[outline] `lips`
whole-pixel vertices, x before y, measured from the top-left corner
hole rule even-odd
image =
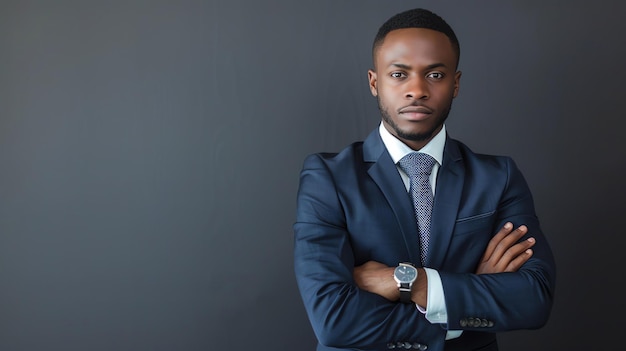
[[[410,120],[418,121],[423,120],[428,118],[433,111],[429,108],[424,106],[416,106],[412,105],[400,109],[399,112],[401,115]]]
[[[400,113],[411,113],[428,114],[432,113],[432,110],[424,106],[408,106],[399,110]]]

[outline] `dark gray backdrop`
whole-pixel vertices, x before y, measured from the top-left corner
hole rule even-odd
[[[625,6],[618,1],[301,1],[2,1],[0,10],[0,351],[67,350],[313,350],[315,342],[296,288],[292,268],[292,227],[299,168],[306,153],[335,150],[364,137],[378,124],[379,115],[366,83],[371,41],[379,25],[391,15],[414,6],[425,6],[441,14],[455,29],[461,42],[461,89],[449,119],[448,131],[478,151],[514,156],[534,191],[539,216],[555,250],[558,266],[558,288],[552,317],[545,329],[502,334],[502,350],[600,350],[620,343],[624,325],[623,235],[625,155],[624,120]]]

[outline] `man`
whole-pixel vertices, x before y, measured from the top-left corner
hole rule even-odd
[[[556,270],[552,252],[541,230],[528,185],[512,158],[477,154],[447,134],[445,124],[453,99],[458,95],[461,72],[457,71],[460,52],[457,36],[443,19],[428,10],[414,9],[395,15],[381,26],[373,44],[374,68],[368,72],[370,91],[377,98],[382,118],[381,125],[362,142],[356,142],[337,154],[323,153],[311,155],[304,162],[297,199],[294,257],[296,278],[307,313],[319,342],[317,350],[386,350],[395,348],[425,350],[497,350],[496,332],[540,328],[547,322],[552,306]],[[423,168],[422,175],[413,175],[413,168]]]

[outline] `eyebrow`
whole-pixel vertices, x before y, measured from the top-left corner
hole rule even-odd
[[[392,63],[390,66],[396,67],[401,69],[410,70],[411,68],[411,66],[405,64],[399,63]],[[443,63],[436,63],[429,65],[424,69],[428,70],[440,67],[445,67],[447,66]]]

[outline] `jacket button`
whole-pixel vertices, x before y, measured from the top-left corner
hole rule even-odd
[[[413,345],[413,349],[414,349],[418,350],[423,351],[427,349],[427,346],[423,344],[418,343],[414,343]]]

